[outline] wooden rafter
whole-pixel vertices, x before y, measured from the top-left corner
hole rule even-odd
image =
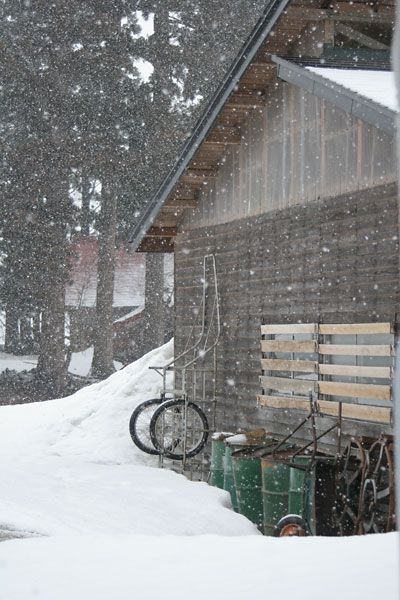
[[[195,208],[197,205],[197,201],[194,199],[186,199],[174,198],[172,199],[167,201],[163,208],[165,209],[172,210],[181,210],[189,208]]]
[[[262,94],[246,93],[235,93],[228,99],[227,106],[235,109],[242,108],[247,109],[263,107],[265,103],[265,100]]]
[[[348,26],[341,23],[336,23],[336,32],[340,33],[346,37],[357,42],[366,47],[377,50],[389,50],[390,48],[385,44]]]
[[[201,183],[208,179],[215,177],[217,174],[217,169],[187,169],[181,178],[184,183],[191,183],[195,184]]]
[[[175,227],[164,227],[154,226],[149,229],[147,233],[147,237],[162,238],[169,238],[174,237],[177,235],[177,231]]]
[[[392,7],[388,6],[379,6],[378,12],[374,12],[370,4],[338,2],[334,9],[319,9],[296,5],[289,7],[287,11],[287,18],[290,23],[291,19],[301,22],[320,21],[328,18],[333,20],[345,22],[365,22],[370,23],[375,20],[382,24],[385,23],[394,24],[394,12]]]
[[[146,236],[142,241],[137,250],[139,252],[151,252],[170,253],[174,251],[174,242],[173,238],[151,238]]]
[[[203,143],[208,146],[210,145],[217,146],[222,145],[222,146],[234,144],[239,144],[241,140],[241,135],[239,129],[235,127],[216,127],[208,136]]]

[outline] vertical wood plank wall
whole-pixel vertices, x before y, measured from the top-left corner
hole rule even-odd
[[[268,91],[267,103],[263,109],[252,112],[242,130],[242,142],[228,151],[223,160],[217,178],[205,185],[200,195],[198,209],[187,211],[183,224],[186,229],[232,221],[242,217],[259,215],[269,211],[314,201],[395,181],[396,177],[395,146],[393,137],[352,117],[344,111],[298,87],[284,82],[277,82],[275,87]]]
[[[217,428],[224,428],[263,426],[276,433],[285,433],[302,419],[298,412],[256,408],[256,395],[260,390],[258,378],[260,371],[260,324],[271,322],[337,322],[394,321],[398,309],[399,291],[397,201],[395,184],[385,184],[371,189],[306,203],[229,221],[224,211],[219,214],[228,222],[185,230],[177,236],[175,250],[175,329],[176,351],[180,352],[187,339],[201,295],[202,262],[204,254],[215,253],[219,278],[222,312],[223,334],[218,350],[218,366],[217,389],[218,395]],[[291,190],[292,181],[282,181],[281,159],[272,159],[278,174],[270,188],[277,203],[282,195],[282,189]],[[353,421],[346,424],[344,431],[348,434],[362,433],[377,436],[384,426],[358,424]],[[309,190],[317,183],[302,177],[298,170],[295,183]],[[254,197],[260,202],[261,192],[254,190],[245,210],[252,213]],[[363,163],[360,177],[370,177],[373,170]],[[243,189],[247,189],[254,184],[249,174]],[[306,439],[309,434],[306,429],[299,433],[300,439]],[[287,161],[294,153],[289,143]],[[235,161],[244,160],[243,156],[235,155]],[[226,191],[226,208],[230,196]],[[328,174],[333,186],[335,178]],[[305,158],[303,174],[308,163]]]

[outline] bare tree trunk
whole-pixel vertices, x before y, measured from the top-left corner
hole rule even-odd
[[[21,354],[29,354],[33,352],[33,341],[32,320],[30,316],[23,315],[20,319],[20,336]]]
[[[40,306],[42,315],[38,363],[35,377],[49,390],[49,395],[54,398],[62,395],[65,389],[67,377],[67,367],[65,357],[65,283],[67,278],[68,266],[67,226],[69,210],[69,170],[61,164],[59,170],[55,170],[51,181],[45,191],[46,202],[41,204],[37,234],[40,238],[43,266],[43,272],[41,280]]]
[[[160,253],[146,253],[146,260],[145,295],[145,316],[143,349],[143,353],[148,352],[164,343],[165,327],[165,315],[163,298],[164,292],[164,254]]]
[[[6,309],[5,336],[5,344],[4,348],[6,352],[13,354],[17,353],[19,342],[18,315],[17,310],[15,306],[7,306]]]
[[[46,292],[46,297],[44,309],[42,313],[42,325],[40,339],[40,347],[37,368],[37,377],[51,392],[51,396],[56,397],[62,395],[66,385],[67,369],[65,358],[64,338],[65,334],[64,330],[65,324],[65,298],[64,279],[58,276],[51,279],[49,287]]]
[[[33,318],[33,338],[34,352],[36,352],[39,347],[40,343],[40,333],[41,329],[40,320],[40,312],[36,308]]]
[[[103,184],[102,191],[102,201],[101,205],[99,245],[97,271],[96,325],[92,374],[97,377],[104,378],[114,372],[113,353],[113,303],[115,256],[116,216],[117,198],[114,190]]]
[[[85,169],[82,170],[81,189],[82,200],[81,217],[81,231],[83,235],[90,235],[90,198],[91,200],[90,189],[91,189],[89,177]]]

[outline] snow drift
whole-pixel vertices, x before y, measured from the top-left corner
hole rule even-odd
[[[131,442],[128,427],[130,415],[138,403],[158,395],[162,377],[147,367],[162,364],[172,357],[173,346],[172,341],[103,381],[83,389],[69,397],[40,403],[0,407],[0,470],[2,481],[2,493],[0,499],[0,527],[49,535],[127,533],[164,535],[169,534],[188,535],[210,533],[226,535],[257,534],[255,527],[244,518],[231,511],[228,494],[202,483],[193,483],[172,472],[148,467],[157,466],[157,459],[141,452]]]

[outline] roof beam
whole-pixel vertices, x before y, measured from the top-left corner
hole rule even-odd
[[[196,198],[196,194],[192,187],[188,186],[183,186],[179,184],[170,195],[170,199],[173,200],[177,199],[178,200],[195,200]]]
[[[141,242],[136,251],[139,252],[148,252],[171,253],[174,251],[174,242],[173,238],[154,238],[144,237]]]
[[[163,209],[174,210],[178,210],[190,208],[196,208],[197,206],[197,201],[193,199],[186,199],[174,198],[170,200],[169,200],[164,204]]]
[[[241,134],[239,129],[234,127],[217,127],[210,133],[203,143],[207,145],[223,145],[240,144],[241,140]]]
[[[240,108],[247,109],[256,108],[260,108],[264,106],[265,102],[264,98],[262,94],[253,94],[233,93],[229,99],[226,106],[229,108],[240,109]]]
[[[338,3],[334,10],[330,9],[315,9],[304,6],[290,6],[287,10],[287,18],[303,22],[318,21],[328,19],[344,22],[365,22],[370,23],[377,22],[381,24],[387,23],[394,24],[395,18],[394,7],[378,6],[378,11],[374,12],[369,4],[358,4]]]
[[[218,160],[213,160],[211,156],[203,156],[202,158],[200,153],[198,157],[197,153],[190,165],[190,169],[196,171],[202,171],[207,172],[211,170],[213,173],[218,167]]]
[[[177,229],[174,227],[165,227],[151,226],[147,232],[146,237],[159,238],[168,238],[175,237],[177,234]]]
[[[377,50],[390,50],[389,46],[371,37],[353,29],[352,27],[345,25],[341,23],[337,23],[335,28],[337,32],[343,35],[348,38],[357,42],[364,46]]]
[[[182,176],[181,179],[184,183],[194,184],[198,184],[203,182],[208,179],[217,176],[217,169],[187,169]]]

